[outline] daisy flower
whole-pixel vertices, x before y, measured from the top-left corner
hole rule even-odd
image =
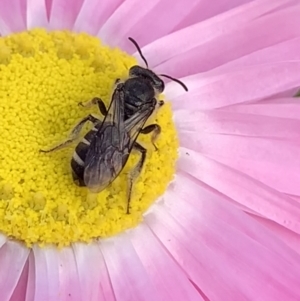
[[[182,1],[156,0],[143,2],[135,0],[0,0],[0,126],[0,301],[150,301],[183,300],[187,301],[300,300],[300,105],[297,97],[300,84],[300,3],[293,0],[226,0],[220,1],[198,0]],[[167,74],[182,81],[189,88],[188,93],[176,82],[168,81],[163,94],[158,97],[166,102],[149,121],[159,124],[162,130],[157,140],[157,151],[152,147],[150,135],[139,135],[139,141],[148,149],[145,165],[133,187],[130,214],[126,214],[127,176],[140,155],[133,153],[120,176],[108,187],[97,195],[90,195],[85,187],[78,187],[72,180],[70,162],[78,141],[54,152],[45,153],[39,152],[65,140],[77,121],[91,114],[100,114],[95,106],[77,106],[99,96],[108,107],[117,77],[126,80],[130,66],[145,64],[128,37],[134,38],[139,44],[151,70],[158,74]],[[93,125],[85,125],[82,135],[90,131]]]

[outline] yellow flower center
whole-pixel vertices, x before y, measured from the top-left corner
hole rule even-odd
[[[153,118],[162,127],[162,133],[157,141],[158,151],[151,145],[149,135],[139,135],[139,141],[148,149],[146,161],[142,173],[134,185],[130,213],[126,215],[127,197],[127,174],[136,163],[140,155],[132,153],[129,160],[120,176],[108,187],[96,196],[91,198],[86,188],[77,186],[72,180],[70,162],[75,148],[79,141],[63,149],[48,153],[40,153],[39,150],[51,147],[67,138],[71,130],[78,121],[90,113],[99,113],[96,106],[92,108],[82,108],[77,104],[99,96],[108,106],[115,78],[126,78],[129,68],[136,63],[135,59],[118,49],[112,49],[101,44],[98,39],[82,33],[78,34],[65,31],[46,32],[40,29],[0,38],[0,142],[0,230],[8,236],[25,242],[28,247],[35,243],[42,245],[53,243],[61,247],[77,241],[88,242],[96,238],[110,236],[135,226],[141,221],[142,215],[155,200],[163,193],[174,175],[178,144],[170,103],[166,103]],[[93,125],[85,126],[81,137],[91,129]]]

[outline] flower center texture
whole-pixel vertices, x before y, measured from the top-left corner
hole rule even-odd
[[[130,67],[137,64],[134,58],[119,50],[102,45],[99,39],[83,33],[78,34],[66,31],[58,31],[48,32],[39,28],[31,31],[13,34],[0,39],[0,137],[0,231],[11,238],[25,242],[28,247],[35,243],[40,245],[55,244],[59,247],[66,246],[73,242],[88,242],[93,239],[110,236],[135,226],[142,220],[142,215],[157,198],[163,194],[174,175],[177,156],[178,142],[175,126],[172,119],[171,105],[167,101],[151,120],[161,125],[162,131],[156,143],[159,150],[155,151],[149,135],[140,135],[138,141],[148,150],[145,165],[133,188],[130,214],[126,214],[127,199],[128,173],[136,163],[140,154],[132,152],[126,166],[113,183],[94,197],[89,197],[87,188],[78,186],[73,182],[70,163],[74,150],[80,139],[65,148],[49,153],[40,152],[66,139],[77,122],[91,113],[100,115],[97,106],[86,108],[77,105],[99,96],[108,107],[116,78],[126,79]],[[81,138],[92,128],[93,124],[87,124],[82,131]]]

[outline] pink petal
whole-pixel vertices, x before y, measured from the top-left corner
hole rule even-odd
[[[11,0],[7,1],[0,1],[0,34],[3,35],[7,35],[13,32],[16,32],[26,30],[26,1],[22,0]]]
[[[299,1],[297,0],[291,0],[287,2],[286,2],[280,7],[275,9],[274,11],[279,11],[277,10],[283,9],[285,8],[294,6],[299,4]]]
[[[278,224],[273,221],[268,220],[264,218],[253,215],[250,216],[263,226],[267,228],[283,241],[283,242],[291,248],[296,252],[300,254],[300,235]]]
[[[181,77],[207,71],[255,51],[294,38],[299,37],[300,33],[300,27],[296,26],[300,12],[300,5],[274,14],[259,18],[252,22],[240,25],[238,29],[231,32],[227,32],[198,46],[193,48],[189,51],[168,59],[160,65],[155,68],[156,72],[161,73],[168,73],[177,77]],[[274,24],[282,29],[278,31],[274,31]],[[179,73],[174,73],[178,66],[182,66]],[[195,31],[191,33],[194,36],[199,33]],[[181,47],[181,43],[177,41],[177,47]],[[235,20],[234,16],[231,20]],[[182,35],[180,38],[183,39]]]
[[[29,255],[28,266],[28,278],[26,292],[26,296],[25,301],[33,301],[34,299],[35,293],[35,289],[36,283],[35,285],[36,280],[36,276],[35,263],[34,254],[32,250],[31,251]]]
[[[280,117],[278,118],[268,116],[260,115],[238,113],[234,111],[235,106],[225,109],[230,112],[222,111],[197,112],[179,111],[175,112],[175,120],[179,129],[179,136],[181,145],[200,152],[219,162],[236,169],[262,182],[275,189],[289,194],[300,195],[300,188],[298,184],[300,181],[300,176],[299,172],[300,166],[299,131],[300,125],[299,120]],[[268,113],[272,112],[271,105],[275,114],[279,114],[281,103],[267,105],[263,104],[252,105],[258,108],[261,106],[265,107]],[[243,105],[244,110],[253,106],[251,105]],[[284,113],[293,114],[290,109]],[[296,104],[292,102],[292,109]],[[288,175],[282,178],[282,174]],[[280,108],[275,110],[276,105]],[[261,108],[259,113],[263,114]]]
[[[59,300],[60,289],[59,288],[59,264],[58,251],[56,248],[48,247],[41,248],[34,246],[33,248],[35,273],[34,286],[35,286],[34,293],[34,301],[46,301]]]
[[[9,35],[11,32],[9,28],[4,21],[0,15],[0,36],[2,36]],[[0,13],[1,15],[1,10]]]
[[[260,49],[258,51],[252,52],[237,59],[228,62],[220,66],[211,72],[216,73],[223,72],[226,70],[230,71],[239,69],[243,69],[248,66],[255,65],[261,65],[262,67],[266,64],[274,63],[279,62],[283,62],[287,61],[299,61],[300,58],[299,49],[300,38],[298,37],[292,39],[281,42],[281,43]]]
[[[180,157],[178,161],[178,169],[190,174],[210,186],[239,203],[253,210],[256,214],[272,220],[293,231],[300,234],[300,205],[298,202],[252,178],[240,172],[213,160],[203,155],[189,149],[180,148]]]
[[[45,0],[46,9],[47,13],[47,18],[49,21],[51,12],[52,4],[53,0]]]
[[[159,72],[168,73],[178,77],[188,74],[186,68],[197,68],[198,72],[211,69],[209,66],[205,67],[208,64],[212,65],[218,60],[222,59],[224,50],[223,47],[234,47],[248,52],[252,48],[246,47],[242,44],[234,42],[237,38],[244,38],[237,35],[237,30],[246,26],[250,26],[254,30],[253,26],[258,22],[263,21],[257,21],[253,23],[253,20],[277,7],[281,5],[284,0],[276,1],[261,0],[259,1],[253,1],[249,3],[199,23],[155,40],[150,44],[142,48],[144,54],[148,61],[150,66]],[[172,60],[178,58],[188,60],[189,54],[192,50],[200,56],[196,59],[190,60],[187,66],[181,62],[174,65]],[[210,53],[207,51],[211,44],[217,47],[213,50],[212,54],[218,53],[218,58],[211,62],[210,57]],[[228,34],[233,35],[234,39],[227,41],[223,44],[219,43]],[[258,44],[253,43],[252,46],[261,47],[266,43],[263,41]],[[200,1],[199,5],[203,4],[207,1]],[[216,5],[207,5],[208,9]],[[236,50],[231,53],[238,54]],[[202,38],[196,38],[197,35]],[[183,74],[181,70],[185,70]],[[198,14],[202,14],[197,11]],[[173,65],[173,71],[171,68]]]
[[[9,301],[26,301],[26,294],[28,279],[29,261],[28,259],[25,264],[21,274],[17,285]]]
[[[5,236],[0,233],[0,250],[1,248],[4,244],[5,244],[7,240],[6,236]]]
[[[110,239],[103,240],[99,243],[109,273],[116,300],[121,301],[166,301],[161,299],[158,293],[150,279],[145,268],[142,264],[129,239],[125,234],[112,238]]]
[[[27,0],[27,13],[26,11],[27,17],[27,29],[31,29],[37,27],[48,28],[48,23],[46,5],[44,1],[38,0]]]
[[[180,30],[180,29],[202,21],[212,17],[218,15],[235,7],[252,1],[253,0],[225,0],[217,2],[216,2],[212,6],[210,0],[205,0],[203,1],[198,1],[198,2],[193,9],[190,14],[175,27],[174,31]]]
[[[111,282],[108,270],[102,253],[100,252],[97,262],[99,265],[98,267],[101,272],[99,281],[100,287],[100,289],[103,295],[103,299],[101,300],[110,301],[116,301],[113,288]],[[98,243],[98,246],[100,250],[101,251],[101,246]]]
[[[179,130],[182,131],[195,132],[196,137],[201,143],[201,135],[209,133],[212,134],[231,135],[245,137],[257,137],[269,139],[284,140],[288,140],[296,143],[300,137],[300,120],[280,117],[267,116],[236,112],[233,110],[231,111],[226,109],[207,111],[192,111],[182,110],[174,112],[175,121]],[[203,146],[199,142],[198,149],[201,150]],[[244,106],[251,107],[252,103]],[[218,143],[216,140],[216,146]],[[277,105],[275,104],[273,108]]]
[[[250,114],[268,116],[300,120],[300,113],[299,98],[282,98],[274,100],[274,99],[268,101],[264,101],[252,104],[243,104],[227,107],[222,110],[224,110],[232,112],[236,112]]]
[[[85,0],[82,5],[82,6],[75,23],[73,29],[75,31],[81,32],[82,31],[86,32],[92,35],[96,35],[99,31],[102,26],[106,21],[114,12],[120,5],[124,1],[122,0],[99,1],[97,0]]]
[[[96,301],[104,299],[103,293],[104,292],[100,291],[99,280],[101,271],[99,267],[100,251],[96,243],[86,244],[77,243],[73,245],[79,281],[79,285],[81,289],[82,296],[82,300]]]
[[[134,38],[138,43],[141,46],[154,40],[171,32],[179,22],[183,19],[193,10],[193,7],[199,0],[190,0],[188,6],[184,0],[178,0],[170,4],[170,1],[166,0],[159,0],[145,1],[142,6],[138,0],[127,0],[122,3],[102,27],[98,34],[99,38],[112,46],[117,46],[129,52],[135,52],[136,50],[127,38],[130,37]]]
[[[49,21],[49,28],[52,29],[61,29],[59,30],[66,29],[72,29],[78,14],[81,8],[82,4],[84,0],[52,0],[50,16]]]
[[[251,219],[243,214],[237,214],[238,211],[232,207],[225,196],[202,182],[198,181],[193,177],[181,172],[176,175],[176,181],[170,185],[170,190],[171,194],[176,194],[181,200],[181,202],[186,202],[194,207],[195,211],[201,212],[203,207],[203,202],[205,202],[205,207],[208,212],[210,212],[210,216],[224,221],[236,227],[236,229],[250,237],[261,244],[274,251],[275,251],[286,260],[293,264],[298,261],[299,255],[289,249],[278,239],[277,234],[273,236],[266,230],[261,228],[261,223],[244,223],[245,219],[249,221],[252,220],[261,221],[263,220],[267,222],[265,224],[272,222],[257,216],[251,215]],[[173,209],[173,203],[172,198],[165,198],[165,204],[171,212]],[[199,196],[200,194],[203,201],[199,201]],[[198,192],[200,188],[201,194]]]
[[[292,198],[298,202],[300,203],[300,196],[291,195],[287,195]]]
[[[172,82],[167,85],[165,92],[168,99],[172,99],[172,105],[173,109],[190,109],[190,110],[219,108],[231,105],[259,100],[281,92],[286,91],[299,86],[300,78],[300,61],[292,62],[281,62],[270,64],[266,64],[263,69],[260,65],[256,66],[249,66],[242,70],[233,71],[228,73],[212,75],[208,74],[199,74],[182,79],[189,89],[188,94],[176,83]]]
[[[59,251],[59,269],[60,301],[83,301],[80,283],[75,256],[73,249],[71,247],[67,247]]]
[[[162,300],[203,300],[186,276],[184,272],[180,269],[174,260],[162,246],[157,239],[145,224],[140,224],[137,228],[131,231],[129,236],[140,259],[146,269],[151,281],[160,293]]]
[[[21,245],[20,243],[8,240],[1,248],[0,251],[0,283],[1,301],[9,301],[17,285],[22,272],[28,257],[29,253],[29,249]]]
[[[190,205],[187,197],[181,200],[176,193],[170,193],[166,195],[167,211],[164,205],[155,206],[152,213],[146,216],[146,222],[153,231],[186,272],[188,276],[210,300],[224,300],[224,296],[229,300],[262,300],[266,301],[283,300],[297,300],[300,296],[299,278],[300,274],[299,256],[291,250],[278,242],[276,238],[263,230],[259,235],[263,239],[255,240],[256,233],[252,229],[258,225],[243,213],[222,203],[222,198],[213,197],[213,203],[205,200],[205,194],[209,192],[198,187],[197,199],[193,203],[198,205]],[[246,227],[253,237],[239,229]],[[181,187],[181,190],[189,191],[191,186]],[[269,246],[264,240],[272,242]],[[199,197],[203,192],[204,197]]]

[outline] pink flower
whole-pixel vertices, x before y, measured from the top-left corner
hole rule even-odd
[[[133,48],[126,40],[130,35],[139,42],[151,68],[158,73],[166,73],[179,78],[190,88],[187,94],[175,83],[168,83],[165,96],[172,102],[181,145],[176,177],[162,198],[145,214],[143,222],[136,228],[112,238],[96,241],[90,244],[77,243],[61,250],[51,247],[29,249],[3,235],[0,236],[0,301],[55,301],[59,300],[94,301],[99,300],[122,301],[141,301],[192,300],[229,301],[258,300],[267,301],[300,300],[300,105],[298,99],[293,97],[300,85],[300,5],[298,1],[280,0],[177,1],[98,0],[0,0],[0,31],[2,35],[37,27],[83,31],[98,36],[108,44],[132,52]]]

